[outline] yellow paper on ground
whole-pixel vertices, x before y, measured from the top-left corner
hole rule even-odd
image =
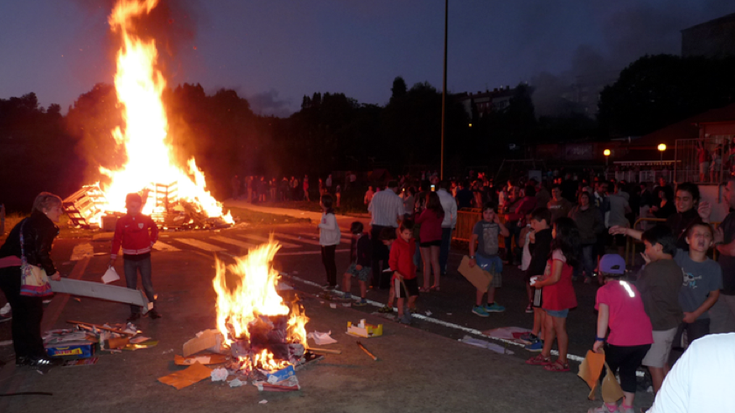
[[[469,256],[464,256],[457,271],[461,274],[476,287],[479,291],[487,291],[493,277],[490,273],[483,270],[477,265],[471,268],[469,265],[470,260]]]
[[[197,362],[184,370],[176,372],[166,376],[158,378],[160,382],[174,387],[178,390],[187,387],[211,376],[212,370]]]

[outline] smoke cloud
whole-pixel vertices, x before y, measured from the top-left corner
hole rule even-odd
[[[656,0],[638,1],[628,0],[615,3],[601,3],[597,12],[603,37],[602,46],[593,46],[589,44],[581,44],[574,53],[567,70],[556,73],[541,71],[532,77],[532,83],[536,88],[534,99],[537,114],[544,116],[557,116],[575,112],[581,112],[593,117],[596,111],[596,102],[587,102],[586,106],[574,103],[583,94],[594,100],[603,87],[614,82],[623,68],[646,54],[681,54],[681,30],[735,12],[732,2],[725,0],[708,0],[693,4]]]

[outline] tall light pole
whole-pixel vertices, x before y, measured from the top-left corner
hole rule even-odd
[[[446,127],[445,123],[446,109],[446,100],[447,78],[447,49],[448,27],[448,0],[445,0],[445,25],[444,29],[445,34],[444,41],[444,50],[443,73],[442,101],[441,138],[440,170],[440,179],[444,180],[444,149],[445,131]]]
[[[663,154],[667,147],[664,143],[660,143],[657,148],[660,153],[660,159],[662,162],[663,156]]]

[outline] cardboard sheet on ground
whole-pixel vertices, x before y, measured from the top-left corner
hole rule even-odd
[[[228,357],[226,355],[214,353],[209,354],[190,357],[183,357],[179,355],[175,355],[174,361],[176,365],[185,365],[187,366],[192,365],[198,362],[203,365],[211,365],[220,364],[224,363],[228,361]]]
[[[584,380],[591,389],[587,399],[595,400],[595,391],[598,386],[603,366],[606,367],[606,374],[602,381],[601,390],[603,401],[607,403],[613,403],[624,396],[622,389],[615,376],[606,365],[604,354],[596,353],[592,351],[588,350],[585,358],[581,364],[579,369],[578,376]]]
[[[486,291],[492,280],[492,275],[488,272],[482,270],[479,266],[475,265],[474,267],[470,268],[469,264],[470,260],[469,256],[464,256],[457,271],[461,274],[476,287],[479,291]]]
[[[174,387],[178,390],[184,388],[210,377],[212,370],[205,366],[199,363],[196,363],[181,371],[176,372],[166,376],[158,378],[160,382]]]
[[[220,331],[213,329],[209,329],[198,333],[196,337],[183,344],[183,356],[187,357],[204,350],[209,350],[213,352],[217,352],[222,342],[222,337]]]
[[[102,283],[78,280],[66,278],[63,278],[59,281],[48,280],[54,293],[62,293],[79,296],[96,298],[106,300],[135,305],[141,306],[141,312],[144,314],[148,312],[148,301],[145,295],[142,291],[114,285],[107,285]]]

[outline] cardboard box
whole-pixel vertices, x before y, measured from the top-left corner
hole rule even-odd
[[[365,319],[361,319],[359,325],[353,325],[352,322],[348,322],[347,327],[346,333],[354,336],[366,338],[382,336],[383,332],[383,324],[375,325],[369,324],[365,322]]]
[[[74,343],[66,343],[50,344],[46,346],[46,352],[51,357],[61,357],[67,359],[83,359],[91,357],[94,355],[94,348],[97,343],[87,342],[78,342]]]

